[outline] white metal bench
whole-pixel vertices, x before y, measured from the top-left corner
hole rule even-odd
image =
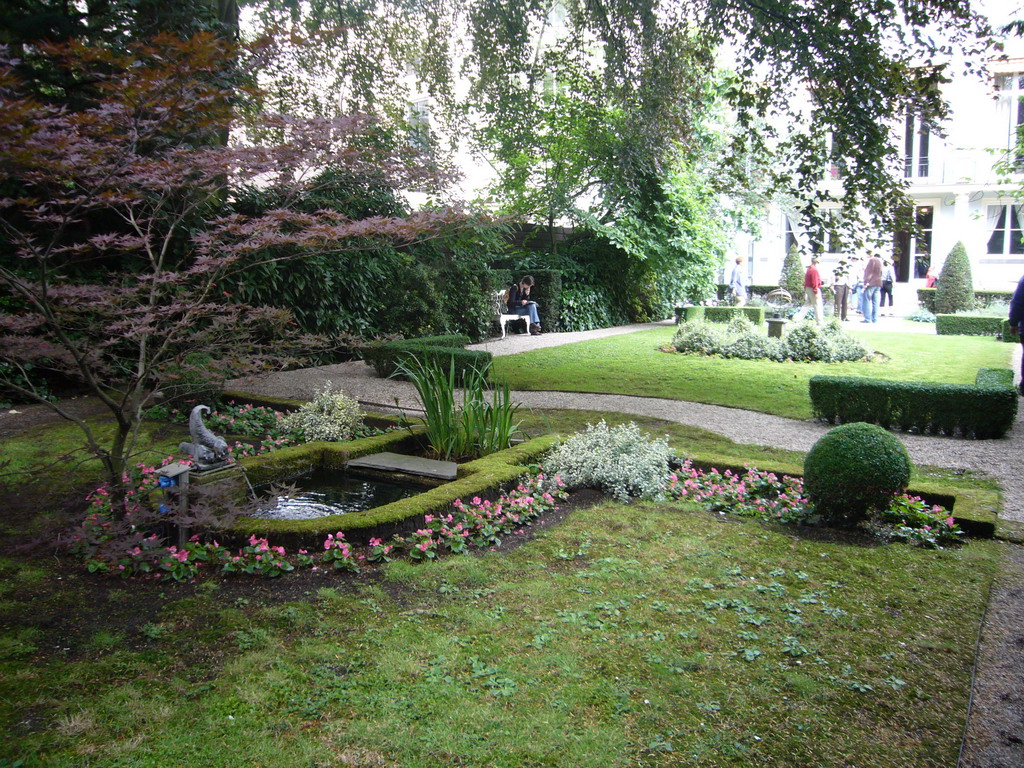
[[[494,300],[496,313],[498,322],[502,332],[503,340],[507,334],[507,324],[512,321],[523,320],[526,316],[509,313],[504,300],[505,289],[495,291]]]

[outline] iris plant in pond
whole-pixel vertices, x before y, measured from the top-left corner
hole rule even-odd
[[[451,360],[447,370],[438,362],[410,357],[398,363],[398,372],[407,377],[415,386],[425,412],[426,434],[432,452],[440,458],[451,460],[476,458],[508,448],[519,431],[520,422],[515,419],[520,405],[512,403],[507,383],[491,389],[487,383],[487,371],[470,368],[462,373],[462,404],[458,404],[455,362]]]

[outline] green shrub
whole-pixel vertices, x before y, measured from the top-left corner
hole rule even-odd
[[[735,330],[731,324],[724,327],[702,321],[692,321],[680,325],[672,343],[678,352],[692,354],[715,355],[744,359],[756,359],[836,362],[860,360],[871,353],[860,341],[846,334],[836,320],[821,328],[810,322],[798,325],[781,340],[769,338],[748,324],[748,330]]]
[[[736,315],[744,316],[753,323],[759,325],[764,325],[765,311],[763,307],[757,307],[746,306],[742,307],[704,307],[704,317],[707,321],[712,322],[729,323]]]
[[[893,381],[855,377],[815,376],[810,379],[809,388],[814,416],[829,423],[868,422],[884,427],[928,433],[989,439],[1001,437],[1012,427],[1017,413],[1018,395],[1012,384],[1012,371],[1009,385],[994,385],[995,378],[988,368],[978,373],[975,385]]]
[[[794,244],[790,249],[785,258],[780,279],[779,286],[789,292],[796,302],[803,296],[805,271],[797,248]]]
[[[666,438],[655,438],[643,432],[632,422],[610,428],[603,420],[596,424],[589,424],[585,430],[577,433],[551,451],[542,463],[547,474],[559,476],[569,488],[592,486],[598,488],[624,503],[631,497],[654,499],[663,497],[673,454]]]
[[[683,322],[704,321],[705,317],[705,306],[696,305],[694,306],[688,306],[677,308],[678,322]]]
[[[448,335],[404,340],[368,346],[362,350],[364,359],[373,366],[379,377],[405,378],[398,363],[412,359],[423,361],[431,361],[446,369],[454,361],[457,381],[461,381],[464,375],[473,370],[487,370],[491,364],[492,356],[489,352],[463,349],[464,345],[469,343],[469,337],[462,335]]]
[[[679,353],[708,355],[719,354],[728,345],[727,336],[727,328],[720,324],[708,323],[701,319],[686,322],[680,325],[673,339],[672,344]]]
[[[961,335],[984,336],[995,336],[1001,332],[1004,318],[995,316],[958,315],[944,314],[937,314],[936,319],[936,332],[940,335]]]
[[[974,294],[970,263],[965,247],[962,242],[958,242],[948,255],[941,271],[936,288],[934,311],[936,315],[951,314],[961,311],[972,309],[974,305]]]
[[[816,511],[827,523],[852,524],[864,519],[871,510],[888,508],[894,498],[905,491],[909,482],[912,465],[905,447],[894,435],[873,424],[858,422],[835,427],[817,441],[804,460],[804,490]]]
[[[905,317],[906,320],[915,322],[930,323],[936,323],[936,316],[929,310],[923,307],[921,307]]]
[[[614,310],[612,300],[602,288],[584,288],[582,289],[563,289],[560,298],[560,318],[558,330],[565,332],[580,331],[626,324],[628,320],[625,315]]]
[[[328,381],[320,392],[316,393],[312,401],[305,404],[297,410],[286,415],[282,421],[283,429],[300,431],[307,441],[326,441],[333,442],[350,440],[363,421],[363,414],[356,400],[348,397],[342,391],[332,392],[332,382]]]
[[[1002,318],[1000,325],[1000,335],[1003,342],[1018,343],[1020,340],[1020,334],[1014,334],[1010,332],[1010,323],[1008,318]]]

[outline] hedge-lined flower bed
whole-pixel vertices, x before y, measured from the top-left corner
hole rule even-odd
[[[670,475],[667,493],[671,499],[701,503],[708,511],[756,518],[765,521],[792,524],[811,524],[818,521],[813,507],[805,495],[801,478],[761,471],[749,466],[741,473],[727,470],[723,473],[713,468],[704,472],[696,468],[687,460],[680,469]],[[889,509],[875,512],[864,526],[868,531],[887,540],[896,540],[931,548],[939,548],[959,541],[963,533],[949,512],[939,505],[928,505],[921,498],[904,494],[896,498]]]
[[[416,560],[434,559],[444,552],[459,554],[474,548],[498,546],[503,536],[524,534],[527,527],[544,514],[555,510],[566,495],[562,480],[539,473],[519,483],[515,489],[492,502],[475,496],[468,505],[458,498],[448,514],[426,517],[426,526],[404,537],[396,534],[386,543],[378,538],[371,538],[368,546],[358,548],[346,541],[343,532],[328,534],[319,552],[300,548],[291,556],[284,546],[272,546],[266,538],[252,535],[244,546],[235,550],[222,545],[214,537],[204,540],[196,534],[182,547],[165,545],[157,534],[131,531],[124,535],[124,527],[116,525],[101,512],[92,512],[78,529],[71,549],[83,559],[89,572],[180,581],[190,581],[205,571],[275,578],[298,568],[333,568],[337,570],[358,571],[363,562],[385,562],[403,556]],[[153,475],[151,470],[142,478],[147,488]]]

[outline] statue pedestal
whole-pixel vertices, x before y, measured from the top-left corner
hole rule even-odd
[[[768,337],[777,338],[782,338],[784,325],[789,322],[784,318],[776,317],[774,318],[768,318],[766,321],[768,325]]]

